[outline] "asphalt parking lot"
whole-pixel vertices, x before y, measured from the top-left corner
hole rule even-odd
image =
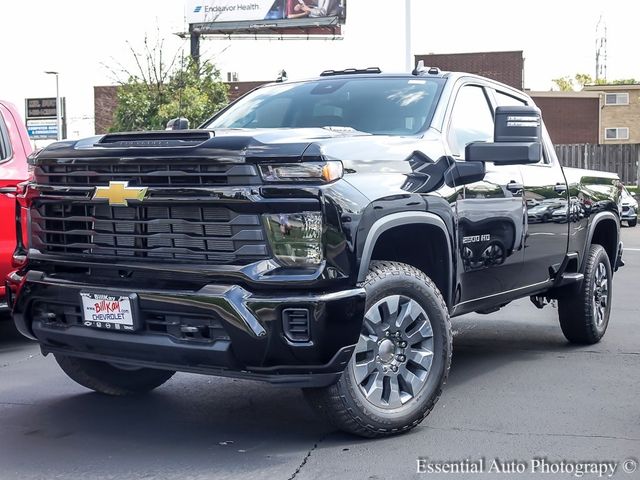
[[[366,442],[335,431],[316,419],[297,389],[278,389],[258,383],[181,374],[151,394],[135,398],[110,398],[89,392],[65,377],[52,358],[42,358],[36,345],[20,338],[5,321],[0,327],[0,470],[1,479],[170,479],[243,478],[260,479],[517,478],[576,478],[572,473],[531,473],[533,458],[546,458],[548,462],[616,462],[615,479],[639,479],[640,471],[626,473],[640,457],[640,229],[623,228],[626,266],[615,275],[613,313],[604,341],[594,346],[578,347],[568,345],[561,333],[554,308],[536,310],[528,300],[517,301],[493,315],[468,315],[454,320],[454,357],[450,378],[440,401],[426,421],[408,435]],[[496,473],[460,475],[417,474],[417,458],[428,458],[431,463],[485,460],[485,472],[493,460],[527,464],[525,474]]]

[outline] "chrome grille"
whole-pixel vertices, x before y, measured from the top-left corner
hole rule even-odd
[[[32,246],[44,253],[88,256],[134,260],[190,261],[220,264],[246,263],[267,257],[267,248],[259,215],[239,213],[227,207],[199,205],[164,206],[152,205],[147,206],[111,207],[105,204],[50,202],[37,202],[32,209]]]

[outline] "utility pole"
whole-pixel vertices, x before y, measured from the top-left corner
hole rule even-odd
[[[412,38],[411,31],[411,0],[405,0],[405,62],[405,72],[411,72],[413,68],[413,63],[411,43]]]
[[[595,77],[596,83],[600,80],[607,81],[607,25],[601,14],[596,25],[596,31],[595,60],[596,66]]]
[[[62,140],[62,114],[61,109],[62,107],[60,99],[59,90],[59,72],[55,71],[46,71],[44,74],[55,75],[56,89],[56,115],[57,137],[58,141]]]
[[[200,56],[200,38],[201,36],[200,31],[193,28],[193,24],[189,26],[190,42],[190,55],[195,64],[199,66]]]

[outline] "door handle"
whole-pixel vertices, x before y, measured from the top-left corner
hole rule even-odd
[[[513,193],[518,192],[523,190],[524,188],[523,184],[515,182],[516,181],[512,181],[508,183],[506,187],[509,191]]]
[[[566,191],[567,189],[567,188],[566,184],[559,182],[555,184],[554,189],[557,192],[561,193]]]

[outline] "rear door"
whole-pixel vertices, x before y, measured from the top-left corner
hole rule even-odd
[[[564,175],[547,132],[543,127],[543,159],[537,164],[520,166],[524,183],[524,194],[527,211],[526,220],[524,257],[525,267],[522,273],[522,278],[526,285],[533,285],[547,281],[550,277],[549,268],[554,268],[560,265],[567,251],[568,233],[569,229],[567,208],[568,202],[568,194]],[[525,105],[526,101],[499,90],[494,91],[497,106]]]
[[[465,303],[506,292],[521,286],[521,274],[524,255],[523,244],[524,213],[523,182],[520,169],[517,165],[496,165],[487,161],[485,178],[481,181],[464,186],[456,202],[458,225],[458,286],[457,303]],[[470,82],[461,84],[456,94],[448,125],[447,141],[450,154],[457,160],[464,161],[465,145],[475,141],[493,141],[494,125],[494,115],[487,87],[478,83]]]

